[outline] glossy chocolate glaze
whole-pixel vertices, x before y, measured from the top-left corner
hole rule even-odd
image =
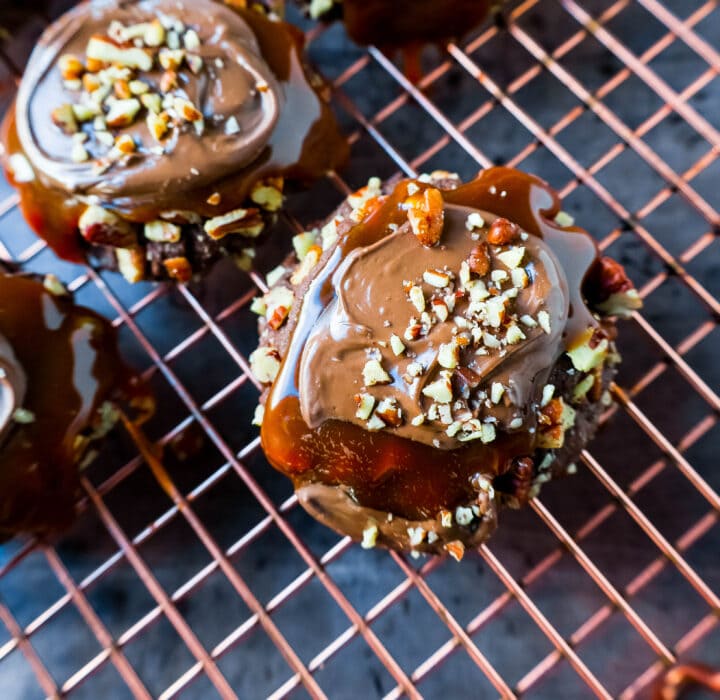
[[[100,409],[107,402],[121,401],[149,405],[149,395],[137,378],[123,363],[118,352],[115,331],[107,321],[90,310],[74,305],[70,299],[53,295],[36,279],[0,274],[0,366],[24,380],[25,388],[20,387],[17,380],[10,380],[15,388],[13,413],[20,408],[23,413],[7,423],[0,439],[0,538],[19,532],[43,533],[65,528],[72,522],[79,484],[79,467],[94,432],[101,427]]]
[[[78,219],[88,203],[99,203],[131,221],[140,223],[157,219],[162,212],[182,210],[210,218],[242,206],[255,182],[272,176],[307,182],[344,161],[348,147],[338,132],[329,107],[320,96],[302,61],[302,34],[285,22],[273,21],[255,11],[232,8],[211,0],[190,3],[173,0],[128,1],[119,4],[97,1],[80,5],[49,28],[30,59],[16,105],[3,125],[7,156],[23,152],[37,174],[33,182],[15,182],[20,191],[23,211],[31,226],[65,259],[83,259],[82,243],[76,233]],[[127,24],[154,19],[162,11],[184,21],[202,37],[201,52],[205,68],[198,76],[183,70],[177,96],[187,96],[203,110],[204,131],[198,135],[193,124],[186,124],[163,143],[163,153],[156,152],[143,117],[131,127],[113,131],[115,135],[130,133],[141,146],[126,163],[118,163],[99,175],[91,163],[75,163],[69,158],[73,140],[51,123],[50,114],[56,105],[72,101],[72,93],[64,87],[57,65],[58,57],[69,52],[82,56],[89,37],[105,32],[113,19]],[[160,72],[156,68],[141,77],[152,86],[158,82]],[[85,143],[91,156],[101,156],[100,146],[91,138]],[[229,117],[236,117],[240,131],[226,134]],[[222,205],[208,203],[210,195],[217,195]]]
[[[491,479],[510,470],[513,458],[535,453],[536,434],[528,430],[513,432],[498,431],[497,440],[481,445],[479,439],[460,448],[438,451],[436,447],[395,435],[391,429],[371,432],[348,421],[329,419],[312,428],[304,420],[298,395],[299,372],[306,343],[336,296],[337,278],[332,277],[354,250],[365,252],[392,234],[389,225],[403,226],[407,215],[400,205],[406,199],[408,181],[403,181],[367,218],[342,235],[336,248],[327,254],[303,296],[302,309],[290,317],[291,344],[284,356],[280,372],[267,398],[262,426],[262,445],[272,465],[292,478],[298,490],[314,483],[342,487],[358,505],[413,520],[434,519],[439,510],[474,502],[479,496],[472,477],[480,472]],[[588,328],[598,328],[600,324],[586,304],[582,282],[598,258],[597,246],[582,228],[558,226],[554,221],[561,208],[556,193],[540,179],[508,168],[494,168],[481,172],[474,181],[443,193],[446,204],[474,209],[511,219],[528,233],[541,239],[558,262],[567,283],[567,320],[558,341],[557,355],[571,347]],[[379,265],[367,287],[391,290],[400,282]],[[379,314],[376,323],[369,328],[368,336],[388,333]],[[409,252],[414,241],[408,240]]]
[[[421,393],[438,376],[438,351],[442,344],[452,343],[459,328],[453,323],[436,323],[426,336],[407,344],[411,347],[397,357],[387,342],[392,332],[401,338],[411,319],[421,316],[409,302],[402,281],[409,280],[421,288],[428,299],[433,291],[440,302],[451,294],[454,305],[451,318],[468,310],[469,298],[455,299],[454,293],[435,290],[423,280],[423,271],[439,268],[458,271],[478,242],[466,227],[466,220],[476,209],[447,204],[443,236],[438,248],[423,247],[407,226],[371,245],[352,251],[333,275],[334,297],[314,324],[303,348],[297,380],[303,418],[313,429],[332,417],[364,427],[367,422],[356,417],[357,405],[353,397],[363,390],[362,371],[368,357],[368,348],[373,348],[393,383],[374,387],[372,394],[377,400],[395,399],[406,418],[393,431],[396,435],[447,450],[463,446],[458,435],[448,437],[445,426],[436,422],[414,426],[410,419],[426,411],[431,401]],[[562,335],[568,316],[568,291],[564,273],[551,249],[539,237],[530,236],[519,242],[525,250],[524,265],[532,271],[532,282],[519,292],[514,304],[517,315],[535,316],[541,308],[549,313],[551,334],[538,327],[524,328],[525,340],[478,356],[472,346],[461,351],[460,365],[468,370],[467,376],[475,391],[481,384],[489,393],[491,381],[506,385],[507,399],[485,410],[506,431],[513,420],[522,420],[515,430],[526,430],[535,424],[531,404],[539,398],[550,371],[563,349]],[[427,369],[411,382],[403,378],[410,363],[419,362]],[[498,218],[487,212],[479,212],[488,225]],[[504,268],[491,251],[492,260],[498,269]],[[458,279],[453,280],[451,290],[458,289]],[[489,251],[501,249],[490,246]]]

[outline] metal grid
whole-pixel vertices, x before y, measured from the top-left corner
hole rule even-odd
[[[718,433],[718,240],[720,13],[717,2],[527,0],[512,7],[507,28],[487,27],[467,41],[428,58],[426,77],[415,87],[394,63],[374,48],[361,52],[342,39],[340,27],[308,30],[311,55],[334,85],[334,99],[355,154],[348,171],[291,200],[288,229],[323,214],[368,177],[451,167],[466,175],[499,161],[537,172],[558,188],[569,209],[639,281],[647,308],[623,328],[620,343],[626,360],[600,437],[583,456],[578,477],[549,487],[524,513],[506,513],[496,538],[469,555],[460,567],[444,559],[414,561],[396,553],[366,552],[318,527],[301,511],[283,479],[267,468],[248,424],[258,392],[245,360],[253,345],[254,320],[247,307],[263,278],[220,269],[201,287],[127,286],[117,276],[59,262],[23,227],[11,189],[0,184],[0,256],[31,270],[58,272],[81,301],[114,318],[127,351],[162,399],[160,415],[147,429],[152,440],[167,448],[165,466],[144,461],[130,441],[118,436],[84,477],[80,522],[68,536],[55,542],[17,541],[0,550],[0,690],[4,697],[62,696],[209,697],[213,696],[416,697],[470,692],[473,696],[632,697],[647,695],[654,681],[677,659],[697,658],[720,665],[719,476],[714,464]],[[0,50],[0,106],[5,103],[34,36],[59,7],[11,29]],[[173,458],[171,446],[194,429],[205,438],[199,453],[183,463]],[[283,255],[282,245],[259,252],[261,270]],[[129,589],[145,592],[145,607],[121,605]],[[158,490],[150,469],[166,487]]]

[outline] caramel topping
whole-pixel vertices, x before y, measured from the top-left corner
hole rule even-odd
[[[491,501],[484,512],[473,512],[472,508],[460,509],[461,515],[465,509],[470,511],[475,527],[471,535],[458,521],[456,514],[446,511],[446,525],[433,517],[411,520],[398,515],[388,520],[385,511],[362,506],[345,490],[318,483],[305,483],[297,489],[298,501],[313,517],[328,526],[362,543],[363,548],[369,549],[378,544],[392,544],[394,548],[421,551],[436,551],[439,542],[446,541],[448,551],[457,559],[461,558],[464,550],[461,539],[477,545],[488,538],[496,528],[498,516],[496,501]],[[470,523],[463,520],[465,527]]]
[[[656,684],[653,694],[653,700],[677,700],[685,695],[684,691],[694,686],[701,687],[714,694],[720,693],[720,671],[704,664],[691,663],[677,664],[667,670]]]
[[[39,281],[0,273],[0,365],[8,377],[0,382],[4,428],[0,445],[0,537],[19,531],[45,532],[67,526],[72,519],[79,481],[78,468],[90,439],[105,428],[101,408],[111,400],[148,398],[144,390],[122,362],[116,346],[116,333],[108,322],[90,310],[74,306],[69,299],[53,296]],[[12,413],[6,421],[6,399],[11,396]]]

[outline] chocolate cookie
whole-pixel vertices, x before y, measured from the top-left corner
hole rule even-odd
[[[465,547],[479,544],[494,530],[501,506],[522,506],[548,479],[568,472],[595,430],[600,414],[609,402],[608,387],[620,359],[614,348],[615,317],[640,306],[638,295],[618,264],[600,256],[592,238],[561,212],[559,198],[544,181],[509,168],[491,168],[467,184],[444,172],[383,186],[377,178],[349,197],[321,228],[295,237],[297,258],[275,273],[272,288],[253,305],[260,315],[261,343],[250,359],[254,373],[267,387],[258,414],[263,448],[271,464],[292,478],[301,504],[321,522],[366,544],[430,552],[446,550],[459,559]]]
[[[189,280],[226,255],[246,264],[252,253],[252,241],[266,229],[282,206],[285,181],[304,182],[320,176],[343,161],[347,149],[329,109],[318,90],[318,81],[303,62],[301,34],[290,25],[254,10],[239,9],[211,0],[135,0],[112,3],[95,1],[80,5],[49,27],[31,57],[4,131],[7,174],[20,191],[22,209],[31,226],[63,258],[78,261],[89,255],[122,272],[128,280],[157,279]]]

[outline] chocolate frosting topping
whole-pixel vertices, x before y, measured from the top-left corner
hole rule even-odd
[[[363,369],[369,358],[376,357],[392,381],[369,389],[376,400],[394,399],[402,411],[403,422],[393,429],[397,435],[447,450],[462,446],[462,433],[447,435],[448,424],[427,420],[416,426],[410,419],[428,412],[433,400],[421,393],[443,372],[441,347],[451,345],[468,326],[463,320],[473,304],[482,307],[488,286],[475,299],[467,295],[456,297],[455,292],[465,288],[457,274],[483,236],[469,230],[467,222],[479,214],[487,226],[497,219],[495,215],[467,207],[445,205],[444,228],[438,247],[421,246],[407,224],[370,246],[354,249],[338,268],[333,278],[334,297],[317,321],[304,346],[299,371],[299,396],[303,418],[312,429],[331,417],[365,426],[368,421],[358,417],[355,396],[364,390]],[[566,278],[552,249],[539,237],[527,234],[518,242],[524,251],[523,264],[525,288],[504,284],[501,289],[512,290],[512,313],[530,323],[542,309],[547,313],[548,333],[538,324],[521,326],[522,340],[502,345],[493,327],[485,324],[481,351],[472,341],[460,349],[458,363],[474,393],[481,390],[486,394],[481,414],[494,420],[504,430],[527,430],[532,419],[531,403],[538,402],[551,368],[564,349],[562,337],[568,315],[569,297]],[[423,316],[409,300],[405,288],[411,283],[422,290],[424,299],[438,301],[444,322],[431,315],[429,331],[410,342],[404,335],[413,321],[423,321]],[[501,252],[504,247],[489,246],[490,263],[509,284],[510,272],[493,251]],[[450,278],[446,286],[439,289],[423,279],[432,270],[449,271]],[[407,348],[397,356],[388,340],[394,333]],[[492,383],[504,386],[502,400],[494,403],[490,397]],[[415,363],[422,365],[423,373],[412,377],[408,370]],[[462,401],[462,411],[472,410],[474,401]],[[430,315],[437,304],[426,303]],[[495,291],[492,281],[488,289]]]
[[[120,197],[151,198],[184,189],[201,187],[236,172],[260,157],[270,140],[284,103],[284,93],[263,57],[253,30],[241,15],[220,3],[209,0],[195,0],[191,3],[171,0],[149,0],[117,2],[97,1],[84,3],[55,23],[42,37],[29,63],[17,97],[17,126],[22,147],[46,185],[109,200]],[[91,38],[106,35],[112,22],[129,28],[159,19],[169,27],[176,21],[196,32],[200,40],[192,54],[202,59],[202,71],[181,70],[173,96],[191,102],[202,114],[202,118],[173,129],[159,146],[143,117],[121,130],[132,137],[139,146],[131,157],[103,171],[96,162],[110,150],[98,140],[97,135],[87,124],[82,128],[89,138],[83,143],[91,158],[84,162],[75,162],[72,155],[75,138],[54,126],[51,114],[56,106],[77,101],[77,95],[61,77],[57,61],[64,55],[83,56]],[[156,91],[164,73],[154,50],[141,49],[153,58],[152,67],[138,77]],[[297,144],[296,160],[303,143]]]

